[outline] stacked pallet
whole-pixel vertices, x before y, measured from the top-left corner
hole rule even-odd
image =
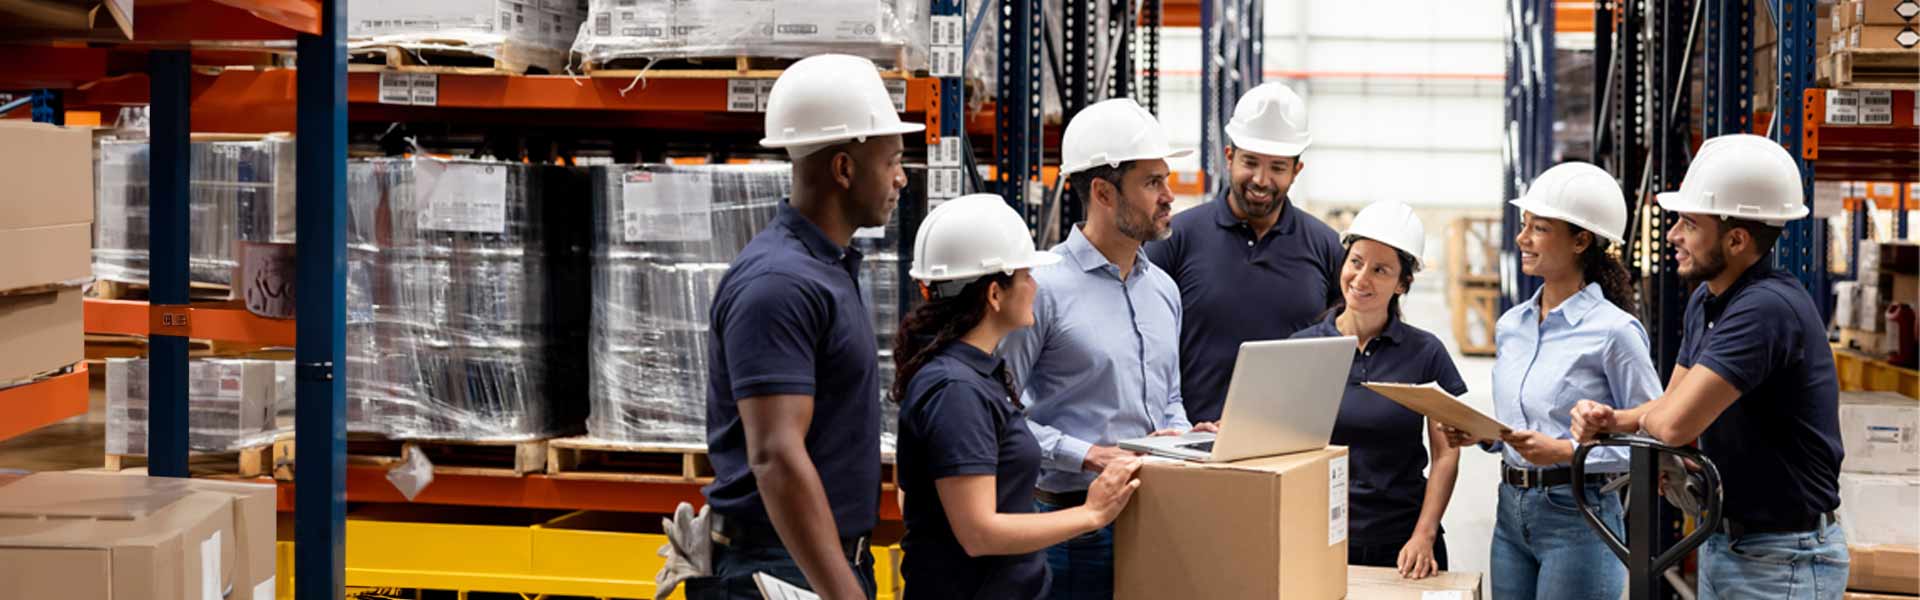
[[[584,0],[437,0],[433,2],[397,2],[389,0],[350,0],[348,4],[350,45],[349,56],[355,68],[459,74],[491,74],[560,73],[567,69],[569,48],[585,17]]]
[[[676,76],[675,71],[716,72],[721,77],[742,77],[758,70],[776,74],[785,59],[797,59],[828,52],[863,56],[898,69],[908,69],[909,60],[925,61],[919,50],[925,46],[928,4],[922,0],[705,0],[697,3],[674,0],[591,0],[586,8],[587,19],[572,47],[589,73],[601,76],[633,76],[645,68],[650,76]]]
[[[1846,0],[1833,6],[1825,27],[1815,29],[1829,32],[1831,38],[1819,47],[1826,54],[1816,63],[1816,81],[1828,87],[1848,89],[1920,89],[1920,3],[1915,0]]]
[[[1838,283],[1834,286],[1836,297],[1834,325],[1839,331],[1841,347],[1879,359],[1890,358],[1897,359],[1897,366],[1912,368],[1915,357],[1899,354],[1902,322],[1888,318],[1889,309],[1903,304],[1911,310],[1920,294],[1920,246],[1910,242],[1880,242],[1861,240],[1857,246],[1857,277],[1855,281]]]
[[[1448,302],[1451,309],[1454,338],[1462,354],[1472,356],[1493,356],[1495,352],[1494,331],[1500,312],[1500,274],[1499,261],[1502,230],[1500,217],[1462,217],[1453,222],[1449,229],[1449,243],[1447,278]]]
[[[1920,595],[1920,524],[1913,516],[1920,513],[1920,449],[1915,446],[1914,432],[1920,429],[1920,400],[1885,392],[1842,392],[1840,411],[1841,435],[1845,451],[1840,482],[1841,505],[1838,518],[1846,532],[1852,556],[1849,589],[1857,592]]]

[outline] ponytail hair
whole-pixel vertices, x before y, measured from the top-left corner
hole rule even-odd
[[[1585,282],[1600,284],[1604,298],[1630,315],[1638,316],[1636,293],[1630,273],[1612,251],[1614,244],[1588,231],[1593,241],[1577,258]],[[1570,223],[1569,227],[1577,232],[1586,231]]]
[[[949,345],[957,342],[985,319],[988,308],[987,295],[991,285],[998,284],[1004,289],[1009,289],[1014,278],[1006,274],[997,273],[981,277],[969,283],[956,293],[944,296],[931,293],[934,286],[922,286],[928,298],[909,312],[900,325],[893,352],[895,374],[890,395],[894,402],[903,403],[911,383],[917,372]],[[1002,368],[999,381],[1015,406],[1021,405],[1011,374]]]

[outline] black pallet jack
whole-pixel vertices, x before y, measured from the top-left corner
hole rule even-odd
[[[1664,586],[1663,574],[1702,544],[1720,527],[1723,492],[1720,475],[1714,464],[1695,448],[1670,446],[1652,438],[1635,435],[1603,434],[1590,443],[1577,445],[1571,466],[1573,481],[1584,481],[1586,456],[1594,449],[1604,447],[1626,447],[1631,449],[1626,531],[1628,539],[1624,542],[1601,522],[1583,493],[1572,494],[1587,523],[1627,567],[1629,573],[1628,596],[1631,600],[1655,600]],[[1663,551],[1658,547],[1662,529],[1656,514],[1664,493],[1675,505],[1697,519],[1694,531]],[[1663,456],[1682,460],[1668,460],[1667,479],[1663,482]],[[1680,466],[1690,461],[1692,466]]]

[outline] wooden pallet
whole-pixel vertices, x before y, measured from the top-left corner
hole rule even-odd
[[[1905,90],[1920,90],[1920,50],[1870,49],[1852,49],[1833,53],[1820,65],[1822,69],[1830,69],[1830,80],[1834,88],[1845,89]]]
[[[644,444],[598,440],[585,436],[551,440],[548,444],[547,474],[553,478],[564,479],[648,483],[706,483],[712,481],[714,472],[704,444]],[[883,456],[882,477],[884,489],[891,490],[896,480],[896,473],[891,456]]]
[[[151,298],[150,286],[144,283],[107,280],[96,280],[89,289],[88,296],[101,299],[120,300],[147,300]],[[231,289],[228,285],[199,282],[189,282],[189,300],[228,300],[231,296]]]
[[[419,448],[433,466],[434,473],[441,474],[517,477],[546,471],[547,441],[394,440],[350,433],[346,450],[348,464],[391,467],[404,463],[409,448]],[[281,443],[276,443],[272,460],[274,478],[290,482],[294,478],[296,462],[295,447],[290,438]]]
[[[1448,281],[1453,284],[1498,286],[1500,282],[1499,263],[1502,227],[1500,217],[1460,217],[1449,226]]]
[[[1495,287],[1465,286],[1449,286],[1449,305],[1452,312],[1452,323],[1455,342],[1463,355],[1490,357],[1496,355],[1495,328],[1500,312],[1500,291]]]
[[[204,473],[225,475],[230,474],[245,478],[263,477],[273,469],[274,444],[265,444],[242,449],[235,452],[215,453],[195,453],[189,457],[189,470],[197,474]],[[113,471],[145,467],[148,461],[146,455],[104,454],[104,470]]]
[[[455,39],[423,39],[413,43],[363,45],[350,48],[348,52],[349,71],[392,71],[468,75],[512,75],[553,73],[565,60],[565,53],[554,49],[532,47],[510,41],[486,49],[466,48],[466,41]]]
[[[672,79],[725,79],[740,78],[775,79],[789,66],[799,59],[737,55],[727,56],[660,58],[637,56],[605,58],[587,62],[583,69],[591,77],[632,79],[638,77]],[[913,74],[901,66],[907,64],[903,48],[892,61],[893,67],[881,71],[882,79],[908,79]]]

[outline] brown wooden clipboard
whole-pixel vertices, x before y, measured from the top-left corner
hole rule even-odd
[[[1497,420],[1467,405],[1434,384],[1412,384],[1367,382],[1362,385],[1407,408],[1438,422],[1462,431],[1479,440],[1497,441],[1512,431]]]

